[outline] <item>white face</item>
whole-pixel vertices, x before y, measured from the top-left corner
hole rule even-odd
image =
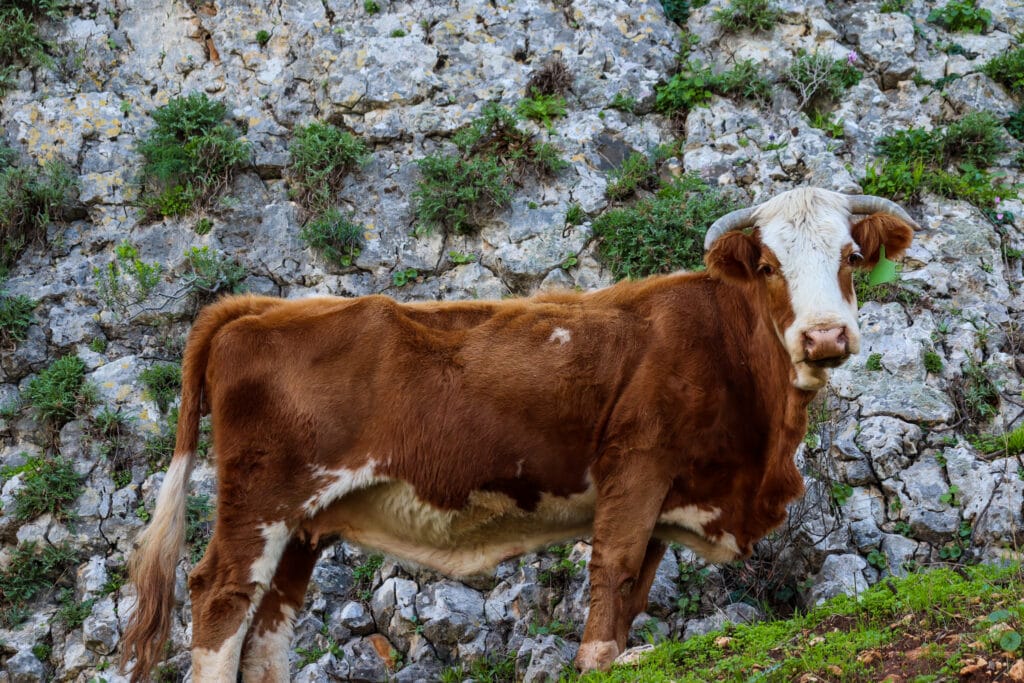
[[[754,215],[759,228],[762,243],[774,253],[787,286],[794,321],[778,331],[797,372],[796,387],[809,390],[819,389],[827,380],[827,364],[808,363],[807,333],[844,330],[847,353],[857,353],[860,345],[856,301],[851,285],[847,287],[849,299],[844,296],[840,278],[840,266],[845,255],[860,250],[851,237],[846,196],[819,189],[798,189],[780,195],[757,208]]]

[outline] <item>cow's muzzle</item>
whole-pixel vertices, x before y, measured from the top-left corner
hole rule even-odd
[[[815,367],[832,368],[836,367],[848,358],[850,354],[848,331],[846,327],[842,326],[809,330],[803,333],[804,359],[806,363]]]

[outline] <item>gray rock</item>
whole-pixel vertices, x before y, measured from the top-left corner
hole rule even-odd
[[[29,648],[18,652],[7,660],[5,667],[10,683],[41,683],[46,680],[46,672],[43,663],[38,660]]]
[[[903,506],[903,510],[916,538],[934,543],[944,543],[959,526],[959,514],[956,508],[941,501],[941,497],[949,491],[949,485],[945,479],[942,467],[932,455],[926,455],[905,470],[902,476],[905,495],[900,495]]]
[[[374,628],[374,622],[372,616],[361,603],[354,601],[350,601],[345,604],[340,613],[340,623],[355,634],[364,635],[371,633]]]
[[[542,683],[559,680],[565,667],[569,665],[575,656],[578,646],[567,642],[556,636],[548,635],[526,640],[519,649],[516,658],[516,668],[517,678],[526,683]]]
[[[83,640],[87,648],[101,655],[108,655],[114,652],[120,637],[117,614],[113,598],[108,596],[95,603],[91,612],[82,625]]]
[[[765,616],[761,610],[745,603],[733,603],[726,606],[719,611],[707,617],[687,621],[682,636],[683,640],[720,630],[727,624],[731,623],[746,624],[763,620]]]
[[[427,587],[422,593],[416,596],[416,611],[422,624],[423,635],[433,644],[443,658],[456,644],[474,639],[485,621],[484,612],[484,598],[480,593],[461,584],[450,580],[444,580]]]
[[[812,605],[819,605],[828,599],[840,594],[855,595],[867,588],[869,584],[864,572],[868,567],[866,561],[858,555],[849,554],[829,555],[822,566],[808,595],[808,603]]]
[[[859,422],[860,429],[855,438],[857,444],[869,457],[874,470],[882,479],[896,476],[906,467],[917,453],[917,443],[923,434],[918,426],[893,417],[876,416],[866,418]]]

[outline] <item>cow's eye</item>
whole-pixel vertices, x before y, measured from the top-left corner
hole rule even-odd
[[[758,267],[758,272],[763,275],[768,276],[773,275],[775,271],[774,267],[769,264],[765,263],[761,263]]]
[[[863,255],[859,252],[851,252],[847,258],[847,261],[850,266],[857,266],[862,263],[864,259]]]

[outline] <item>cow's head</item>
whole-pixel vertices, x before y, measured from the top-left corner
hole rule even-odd
[[[897,257],[911,244],[914,222],[898,204],[873,196],[849,196],[826,190],[808,188],[788,191],[758,206],[733,212],[717,220],[707,232],[705,261],[712,275],[726,280],[741,281],[762,288],[776,333],[789,355],[795,370],[794,386],[807,390],[819,390],[828,379],[828,368],[836,367],[860,348],[856,298],[852,278],[854,268],[874,268],[880,257],[880,247],[884,244],[887,257]],[[851,215],[867,216],[852,223]],[[741,231],[752,227],[750,234]]]

